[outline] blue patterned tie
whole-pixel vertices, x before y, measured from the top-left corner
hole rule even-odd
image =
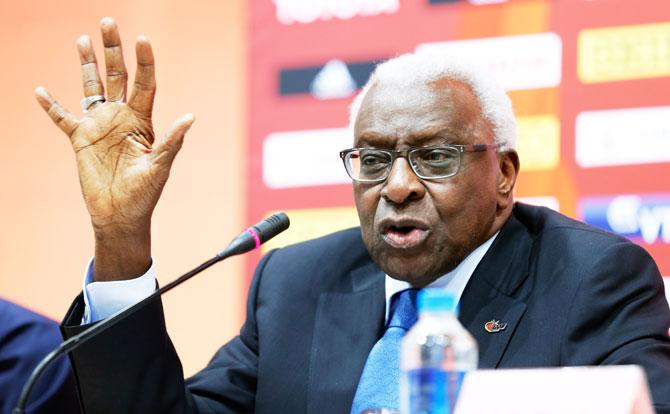
[[[400,344],[402,338],[417,320],[416,300],[418,289],[409,289],[396,293],[391,299],[391,316],[385,332],[381,339],[376,343],[370,352],[363,370],[353,402],[351,414],[360,414],[363,410],[371,408],[388,408],[399,409],[399,388],[400,366],[399,362]]]

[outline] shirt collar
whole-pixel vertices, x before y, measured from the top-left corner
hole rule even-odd
[[[450,292],[454,295],[457,302],[459,302],[463,292],[469,280],[477,266],[499,233],[497,231],[493,236],[474,250],[464,259],[460,263],[455,269],[440,277],[426,287],[433,288],[443,288]],[[386,301],[385,322],[388,322],[388,318],[390,299],[396,293],[413,287],[408,282],[397,280],[385,274],[385,289]]]

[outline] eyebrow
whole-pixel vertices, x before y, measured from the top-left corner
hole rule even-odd
[[[453,132],[451,128],[439,127],[440,128],[426,129],[414,134],[409,135],[406,140],[408,144],[412,146],[417,145],[425,145],[427,141],[431,144],[462,144],[463,141],[459,133]],[[391,148],[396,146],[397,136],[390,136],[373,132],[363,132],[356,140],[358,148],[366,146],[385,148]]]
[[[356,138],[356,146],[359,147],[371,146],[372,147],[394,147],[396,141],[397,141],[395,137],[374,133],[364,133],[357,137]]]

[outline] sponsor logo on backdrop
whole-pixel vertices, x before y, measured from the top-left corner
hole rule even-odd
[[[276,17],[279,22],[285,25],[297,24],[308,24],[320,20],[325,21],[335,19],[347,20],[356,17],[372,16],[384,14],[394,14],[399,10],[400,4],[400,0],[272,0],[276,8]]]
[[[561,81],[562,42],[559,35],[551,32],[525,35],[508,36],[428,43],[419,44],[416,50],[442,53],[459,58],[466,59],[487,68],[496,75],[499,83],[507,90],[516,90],[546,88],[557,87]]]
[[[670,23],[650,24],[614,27],[583,30],[578,34],[578,77],[584,83],[591,83],[670,76]]]
[[[523,116],[517,118],[517,149],[525,171],[551,170],[557,167],[560,161],[560,122],[557,116],[553,115],[538,115],[536,116]]]
[[[310,84],[310,91],[312,95],[319,99],[331,99],[344,98],[350,96],[358,89],[358,85],[350,73],[345,63],[339,60],[331,60],[319,71]]]
[[[587,223],[635,240],[641,240],[648,244],[661,243],[670,244],[670,193],[666,194],[644,195],[623,195],[612,197],[596,197],[584,199],[580,204],[582,219]]]
[[[352,136],[348,128],[323,129],[277,132],[269,134],[263,142],[262,159],[262,172],[263,180],[266,186],[274,189],[351,183],[339,156],[339,151],[351,147],[353,140]]]
[[[578,165],[584,168],[622,165],[670,162],[670,106],[658,107],[638,108],[581,112],[576,118],[575,145],[575,157]]]
[[[364,85],[380,60],[350,62],[334,59],[321,66],[314,66],[282,69],[279,73],[279,94],[283,96],[302,94],[310,94],[319,99],[335,99],[349,97]]]
[[[348,228],[359,226],[359,220],[355,207],[351,206],[349,207],[330,207],[305,209],[285,210],[291,221],[291,231],[285,232],[262,245],[262,251],[265,252],[277,248],[322,236],[330,233]],[[267,217],[274,212],[266,214]]]

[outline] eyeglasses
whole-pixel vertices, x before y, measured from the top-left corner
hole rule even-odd
[[[400,157],[407,159],[412,170],[419,178],[429,180],[447,178],[457,174],[461,164],[462,154],[468,152],[482,152],[498,148],[500,144],[479,144],[459,145],[446,144],[424,147],[410,148],[403,150],[390,150],[371,148],[354,148],[341,151],[340,155],[349,176],[355,181],[369,183],[381,182],[387,179],[389,175],[395,160]]]

